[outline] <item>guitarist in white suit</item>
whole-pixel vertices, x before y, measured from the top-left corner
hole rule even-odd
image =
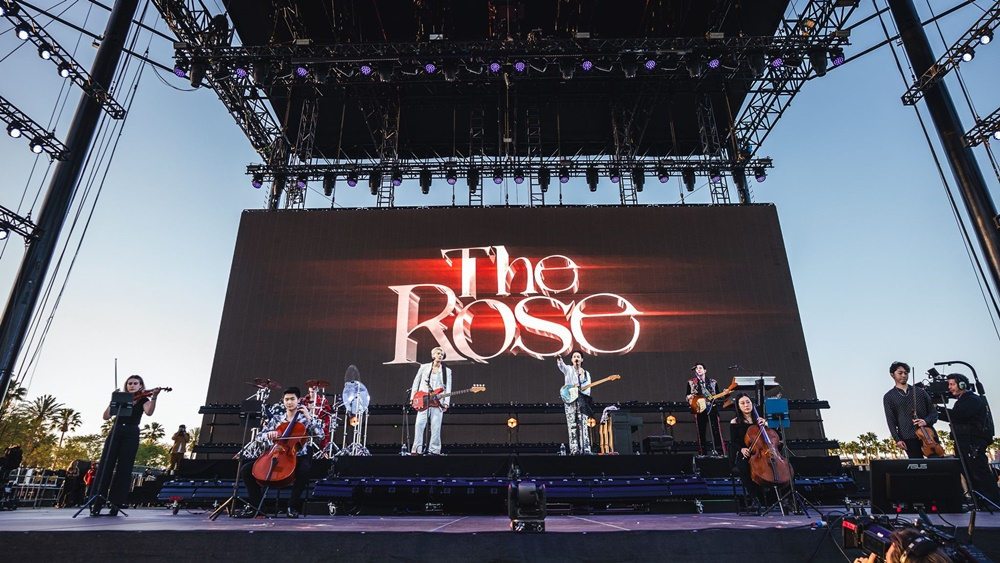
[[[441,347],[436,347],[431,350],[432,362],[420,366],[412,384],[410,399],[411,403],[418,392],[432,393],[436,390],[443,389],[442,394],[451,394],[452,382],[452,371],[441,363],[446,356]],[[411,455],[423,454],[425,429],[429,417],[431,434],[427,453],[431,455],[441,455],[441,429],[443,414],[449,407],[450,397],[446,396],[440,399],[440,406],[430,406],[417,414],[414,430],[415,434]]]
[[[586,424],[587,418],[581,410],[581,402],[588,399],[591,393],[590,388],[583,388],[591,384],[591,378],[590,373],[582,368],[582,351],[573,351],[571,355],[572,365],[566,365],[561,356],[556,356],[557,364],[564,377],[564,385],[571,385],[580,388],[579,395],[586,395],[587,399],[581,397],[569,403],[564,403],[564,407],[568,429],[570,454],[575,455],[581,454],[586,455],[591,455],[590,440],[588,428]]]

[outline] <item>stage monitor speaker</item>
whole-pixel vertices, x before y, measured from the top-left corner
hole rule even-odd
[[[643,439],[643,449],[649,453],[669,453],[673,450],[674,437],[670,435],[651,435],[653,436],[648,436]]]
[[[960,460],[955,458],[935,459],[875,460],[871,461],[871,502],[873,513],[895,514],[900,513],[915,513],[919,507],[929,513],[962,513],[964,493],[962,481],[962,469]]]

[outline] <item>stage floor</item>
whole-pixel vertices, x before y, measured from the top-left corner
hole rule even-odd
[[[23,509],[0,513],[0,539],[5,560],[86,560],[121,555],[124,541],[130,559],[155,560],[230,561],[285,549],[287,557],[278,556],[276,560],[325,561],[347,557],[360,561],[538,561],[642,561],[687,558],[728,560],[751,545],[753,550],[740,561],[793,561],[842,562],[861,554],[859,550],[843,550],[840,517],[846,513],[843,507],[822,506],[806,515],[741,516],[736,514],[653,514],[549,515],[545,520],[545,533],[511,533],[509,519],[501,516],[314,516],[297,518],[235,519],[224,515],[212,522],[207,511],[182,509],[176,516],[167,508],[139,508],[128,510],[129,517],[89,517],[86,512],[74,519],[75,509]],[[978,513],[975,545],[995,561],[1000,561],[1000,514]],[[956,525],[963,538],[970,514],[931,516],[932,524],[950,532]],[[900,518],[912,522],[915,515],[904,515]]]

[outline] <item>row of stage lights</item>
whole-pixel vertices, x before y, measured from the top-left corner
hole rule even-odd
[[[22,22],[16,25],[14,29],[15,36],[22,41],[26,41],[31,38],[34,31],[30,25]],[[11,0],[0,0],[0,17],[17,14],[19,10],[19,5]],[[55,51],[54,47],[46,42],[42,42],[39,46],[37,51],[40,58],[44,60],[51,60]],[[71,66],[66,63],[60,63],[57,67],[57,73],[64,78],[68,78],[71,74]]]
[[[992,30],[988,29],[984,29],[979,35],[978,40],[981,45],[989,45],[992,41],[994,36]],[[961,56],[962,62],[969,62],[973,60],[975,56],[975,50],[971,45],[962,50]]]
[[[13,138],[18,138],[22,137],[24,132],[23,125],[16,121],[9,123],[7,130],[7,134]],[[34,139],[29,142],[29,148],[33,154],[40,154],[43,152],[45,145],[38,139]]]
[[[596,192],[601,170],[595,165],[586,166],[584,176],[591,192]],[[645,167],[635,166],[629,172],[636,191],[642,191],[646,176]],[[422,194],[428,194],[434,176],[430,169],[424,168],[419,171],[418,179]],[[542,167],[537,170],[536,179],[542,192],[547,192],[552,176],[551,170],[547,167]],[[466,183],[472,193],[480,186],[481,172],[477,167],[471,167],[466,174]],[[375,169],[369,172],[367,178],[372,195],[377,194],[383,180],[382,171]],[[697,176],[695,169],[687,168],[681,170],[680,176],[689,192],[694,190]],[[336,179],[335,173],[328,173],[323,176],[323,188],[326,195],[331,196]],[[621,169],[617,166],[610,166],[607,170],[607,177],[613,183],[617,184],[621,182],[622,176]],[[659,166],[655,169],[656,177],[660,183],[667,183],[671,177],[670,169],[664,166]],[[567,184],[571,177],[570,166],[559,166],[557,171],[560,184]],[[356,187],[360,181],[359,171],[351,170],[345,175],[345,182],[350,187]],[[722,182],[722,169],[710,169],[707,176],[710,183],[716,186]],[[757,166],[752,169],[754,181],[761,183],[766,180],[767,175],[765,166]],[[445,181],[453,187],[458,181],[458,175],[455,168],[449,166],[445,173]],[[403,183],[403,172],[394,168],[390,173],[391,184],[396,188]],[[515,184],[522,185],[527,176],[525,168],[515,168],[512,177]],[[494,167],[492,174],[493,183],[498,185],[503,183],[505,178],[503,167]],[[254,188],[261,188],[264,183],[264,175],[258,172],[253,174],[251,183]],[[295,186],[300,189],[308,187],[309,175],[300,175],[295,178]],[[735,170],[732,174],[735,181],[745,181],[747,173]],[[278,176],[280,185],[287,181],[286,177]]]

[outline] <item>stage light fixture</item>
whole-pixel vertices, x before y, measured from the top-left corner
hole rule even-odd
[[[982,33],[979,38],[980,44],[986,45],[992,42],[993,38],[993,31],[989,29],[984,29]]]
[[[467,173],[467,184],[471,193],[475,192],[479,185],[480,179],[480,173],[478,169],[472,166]]]
[[[581,68],[585,71],[589,71],[593,69],[594,65],[593,61],[589,59],[584,59],[581,64]]]
[[[662,165],[657,168],[657,177],[660,183],[667,183],[670,178],[670,173],[668,169]]]
[[[426,168],[422,168],[419,174],[419,183],[421,190],[422,194],[427,195],[429,191],[432,181],[432,174],[430,170]]]
[[[295,72],[298,77],[303,78],[309,75],[309,69],[303,66],[297,66]]]
[[[29,143],[29,148],[33,154],[40,154],[43,152],[44,146],[42,143],[37,140],[34,140]]]
[[[966,47],[961,54],[961,59],[965,62],[969,62],[973,60],[975,56],[975,50],[971,47]]]
[[[38,56],[44,60],[50,60],[52,56],[52,47],[46,43],[42,43],[38,48]]]
[[[830,54],[830,59],[833,66],[837,67],[841,65],[846,61],[844,53],[840,47],[831,49]]]
[[[349,422],[350,426],[355,427],[359,424],[359,420],[357,416],[352,416]]]
[[[685,186],[688,192],[693,192],[695,187],[695,173],[693,169],[687,168],[682,171],[682,179]]]
[[[0,17],[6,16],[9,11],[5,2],[1,1],[0,2]]]
[[[518,533],[531,532],[545,532],[545,518],[547,513],[546,498],[546,489],[544,484],[527,481],[511,481],[508,485],[507,503],[508,513],[511,523],[511,530]]]
[[[9,234],[9,229],[5,227],[1,228],[0,229],[0,241],[6,240],[8,238]]]
[[[235,69],[235,73],[238,78],[242,79],[247,77],[249,73],[246,67],[240,66],[239,66]]]
[[[391,172],[391,181],[392,185],[397,187],[401,185],[403,180],[402,173],[399,168],[394,167]]]
[[[189,77],[190,83],[193,88],[200,88],[203,79],[205,75],[206,69],[205,64],[201,62],[192,62],[190,69],[190,73]]]
[[[326,173],[323,177],[323,190],[326,197],[332,197],[335,186],[336,176],[334,173]]]
[[[442,65],[442,70],[445,80],[449,82],[453,82],[457,80],[458,65],[457,61],[453,60],[446,60]]]
[[[590,428],[597,426],[597,420],[591,417],[588,417],[587,422],[587,426]]]
[[[262,188],[263,183],[263,175],[259,173],[253,174],[251,185],[256,189]]]
[[[26,24],[22,23],[15,26],[15,33],[17,38],[25,42],[30,36],[31,32],[31,27]]]
[[[586,181],[591,192],[596,192],[599,179],[597,167],[593,165],[589,165],[585,171],[585,175]]]
[[[392,61],[382,61],[377,64],[377,71],[380,81],[386,83],[391,81],[395,77],[396,68]]]
[[[567,166],[563,166],[559,168],[559,179],[560,183],[564,184],[568,182],[570,178],[569,170]]]
[[[713,57],[708,60],[707,66],[711,69],[716,69],[720,67],[721,63],[721,59],[718,57]]]
[[[718,184],[722,182],[722,177],[721,170],[717,169],[711,169],[709,173],[709,179],[712,184]]]
[[[7,132],[10,137],[14,138],[18,138],[22,136],[22,125],[16,121],[12,121],[7,128]]]
[[[690,78],[699,78],[703,75],[704,69],[704,57],[700,56],[692,56],[686,60],[686,65]]]
[[[671,414],[668,414],[665,418],[665,422],[667,425],[672,427],[676,424],[677,420],[675,416]]]
[[[457,174],[454,168],[448,168],[446,174],[446,182],[450,185],[455,185],[457,182]]]
[[[784,63],[784,59],[781,55],[773,57],[770,63],[773,68],[780,68]]]
[[[501,167],[495,167],[493,170],[493,180],[495,184],[503,184],[503,172]]]
[[[496,74],[500,72],[502,68],[502,66],[500,62],[496,61],[491,61],[488,68],[489,68],[490,72]]]
[[[808,54],[810,62],[817,76],[820,77],[825,76],[827,69],[828,57],[826,51],[822,48],[817,48],[809,51]]]
[[[377,195],[379,189],[381,185],[382,177],[381,173],[376,169],[371,171],[368,178],[369,182],[370,191],[372,195]]]
[[[765,167],[754,167],[754,178],[757,183],[763,183],[766,179],[767,176]]]
[[[436,64],[432,62],[427,62],[424,66],[424,71],[428,74],[433,74],[436,72],[437,68]]]
[[[10,15],[14,15],[18,13],[19,7],[17,3],[12,0],[0,0],[0,16]]]
[[[1000,130],[996,130],[992,135],[994,139],[1000,140]]]
[[[644,62],[644,66],[647,71],[653,71],[657,66],[657,62],[654,58],[649,58]]]
[[[517,418],[514,417],[510,417],[507,421],[507,426],[512,429],[517,427],[518,426],[518,422]]]
[[[304,175],[300,175],[296,180],[296,185],[299,189],[303,189],[307,187],[308,183],[308,177]]]
[[[638,65],[638,61],[633,58],[627,58],[622,60],[622,68],[625,78],[633,78],[636,76]]]
[[[609,170],[609,178],[612,183],[618,184],[621,179],[621,174],[619,166],[611,166]]]
[[[576,66],[574,62],[569,59],[561,59],[559,63],[560,72],[563,80],[569,80],[573,78],[575,71]]]
[[[174,66],[173,72],[177,77],[182,78],[187,78],[187,71],[184,64],[179,62]],[[68,66],[67,71],[63,77],[68,77]],[[60,71],[60,75],[63,75],[61,69]],[[60,68],[65,65],[61,65]]]
[[[733,182],[737,189],[737,191],[742,192],[746,190],[746,174],[744,169],[740,168],[736,168],[731,171],[731,175]]]
[[[57,72],[60,77],[64,78],[68,78],[71,73],[71,69],[69,65],[65,63],[61,63],[57,68]]]
[[[519,73],[524,73],[527,69],[527,63],[521,60],[517,60],[513,66],[515,71]]]
[[[516,168],[514,172],[514,182],[519,185],[523,183],[525,178],[524,171],[522,168]]]
[[[631,178],[637,192],[642,192],[645,178],[644,174],[644,170],[642,166],[637,165],[631,169]]]
[[[546,193],[548,189],[550,182],[550,170],[546,167],[541,167],[538,172],[538,176],[537,178],[541,192]]]
[[[373,73],[373,68],[370,64],[365,63],[360,66],[360,71],[363,76],[369,76]]]
[[[347,173],[346,182],[349,187],[356,187],[358,183],[358,176],[357,171],[352,170]]]

